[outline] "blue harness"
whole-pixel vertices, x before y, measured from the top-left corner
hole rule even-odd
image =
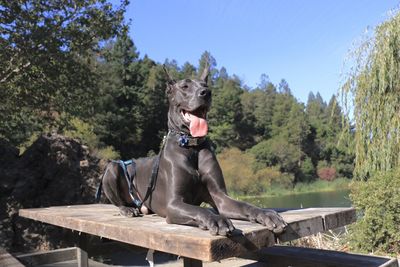
[[[136,165],[135,161],[131,160],[124,161],[122,160],[112,160],[111,162],[119,164],[119,165],[123,171],[125,179],[126,179],[129,189],[129,193],[131,198],[134,205],[139,208],[142,206],[143,202],[138,199],[134,197],[134,192],[135,190],[137,194],[137,191],[133,184],[133,180],[136,174]],[[99,202],[101,197],[102,191],[102,183],[103,177],[102,178],[96,192],[95,198],[96,202]],[[131,165],[133,170],[132,174],[129,173],[127,168],[130,164]],[[103,176],[104,176],[105,172],[104,172]]]

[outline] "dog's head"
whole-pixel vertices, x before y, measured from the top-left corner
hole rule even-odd
[[[207,66],[203,72],[200,79],[184,79],[176,82],[169,74],[166,68],[164,68],[168,76],[167,89],[167,93],[169,102],[168,123],[169,129],[179,132],[183,132],[194,137],[202,137],[206,135],[208,131],[207,114],[211,104],[211,91],[208,87],[207,82],[209,70]]]

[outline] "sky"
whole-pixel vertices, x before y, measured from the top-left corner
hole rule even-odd
[[[180,67],[187,61],[197,67],[202,53],[207,50],[217,60],[217,68],[225,67],[229,75],[235,74],[248,86],[252,88],[256,87],[262,74],[268,75],[272,83],[278,84],[281,79],[286,79],[294,96],[301,102],[306,103],[310,91],[319,92],[325,101],[329,100],[338,90],[345,77],[343,64],[348,57],[349,51],[367,32],[372,33],[374,27],[388,18],[389,11],[399,7],[399,1],[387,0],[219,0],[131,0],[126,13],[126,19],[131,19],[130,34],[141,56],[147,55],[157,62],[162,63],[167,59],[175,59]]]

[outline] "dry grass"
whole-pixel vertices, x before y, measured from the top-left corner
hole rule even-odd
[[[301,247],[330,250],[341,251],[345,252],[349,251],[349,247],[346,241],[346,236],[348,232],[346,227],[342,227],[334,230],[330,230],[323,232],[310,236],[301,238],[293,241],[287,242],[287,245]]]

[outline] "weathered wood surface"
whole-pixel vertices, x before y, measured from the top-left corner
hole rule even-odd
[[[263,248],[257,252],[257,260],[266,263],[267,266],[284,267],[290,266],[297,267],[306,267],[310,266],[317,267],[333,267],[337,266],[348,267],[398,267],[397,259],[367,255],[354,254],[342,252],[307,248],[283,246],[272,246],[274,247]]]
[[[275,244],[275,237],[271,232],[261,225],[244,221],[233,220],[236,229],[231,237],[211,236],[208,232],[194,227],[170,224],[165,223],[165,219],[155,215],[133,218],[126,218],[119,215],[118,208],[112,205],[98,204],[86,205],[67,206],[31,209],[22,209],[18,212],[20,216],[63,227],[135,245],[204,261],[213,261],[239,255]],[[317,209],[307,209],[287,211],[280,214],[290,224],[285,233],[278,238],[284,242],[330,229],[325,226],[340,227],[355,221],[355,211],[351,208],[323,208],[319,214]]]
[[[23,267],[25,266],[10,254],[6,251],[4,249],[0,248],[0,266],[3,267]]]
[[[354,208],[306,208],[308,209],[291,210],[280,213],[288,223],[289,221],[289,227],[284,234],[278,237],[278,240],[282,241],[282,242],[294,240],[299,238],[328,230],[333,229],[350,224],[356,221],[356,213]]]

